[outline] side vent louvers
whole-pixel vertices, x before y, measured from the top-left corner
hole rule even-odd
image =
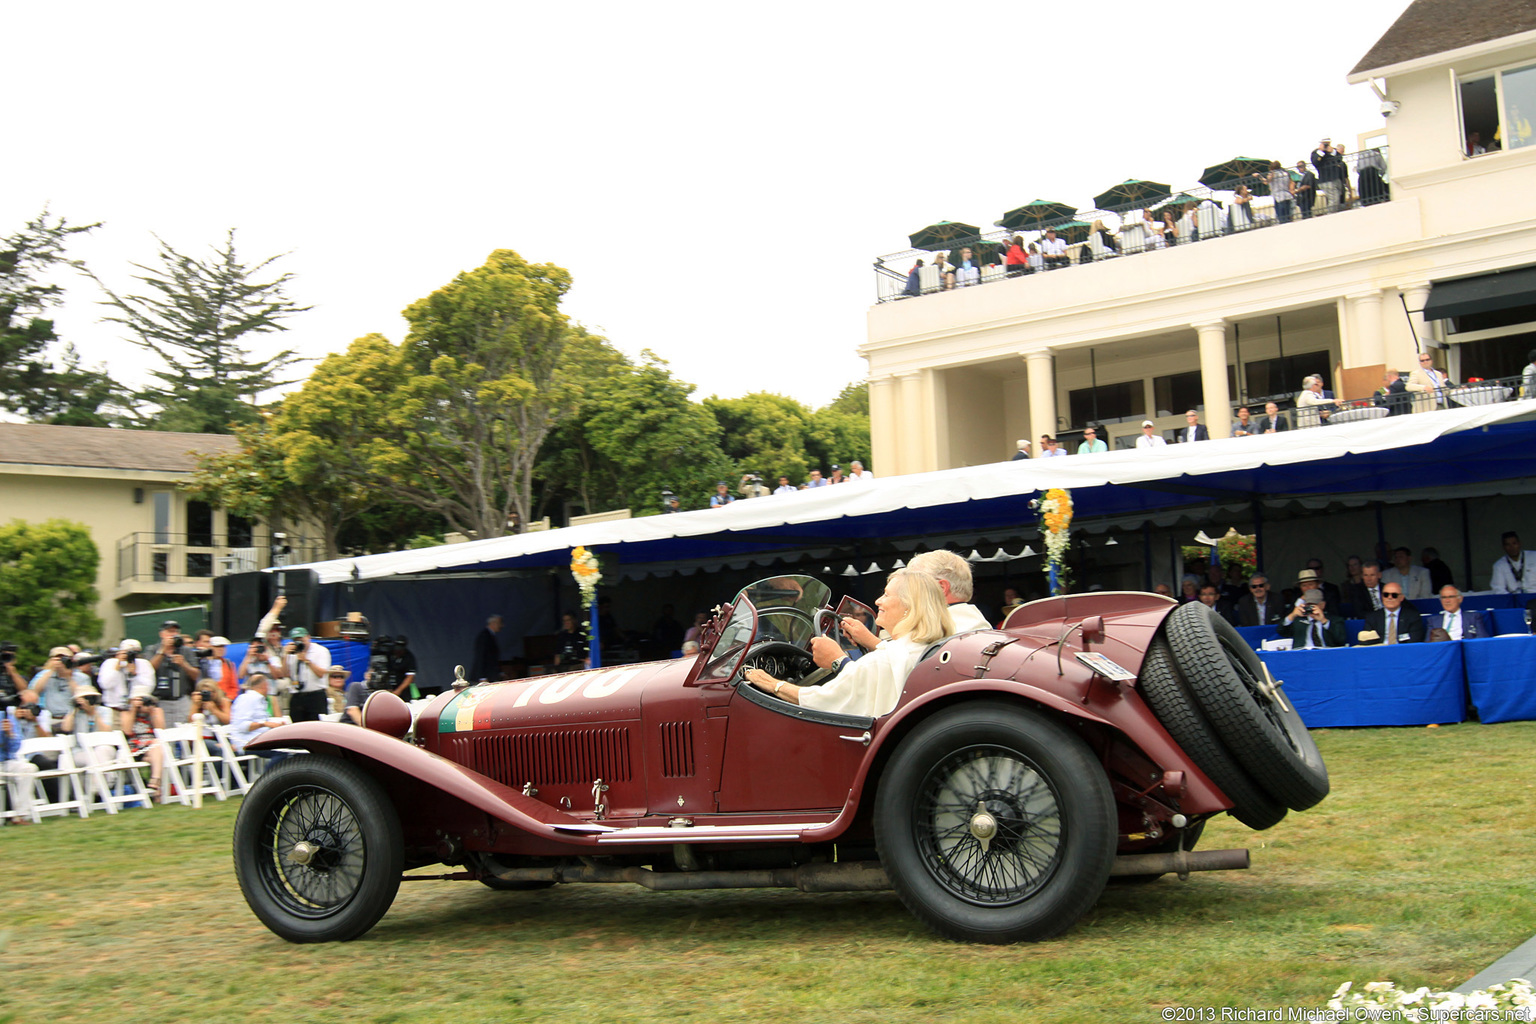
[[[526,782],[551,785],[588,783],[597,778],[615,782],[626,782],[632,779],[630,735],[626,727],[540,731],[520,734],[460,735],[449,737],[444,752],[447,757],[508,786],[519,788]]]
[[[672,778],[691,777],[695,775],[692,729],[691,721],[661,723],[661,773],[663,777]]]

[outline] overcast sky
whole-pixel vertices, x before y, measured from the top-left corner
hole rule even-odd
[[[991,226],[1006,210],[1038,197],[1078,204],[1129,176],[1192,186],[1204,166],[1238,154],[1296,161],[1324,134],[1345,142],[1384,123],[1369,87],[1345,85],[1345,75],[1407,5],[1406,0],[1240,7],[1122,3],[694,3],[186,4],[146,2],[9,5],[5,64],[10,96],[0,234],[9,234],[41,209],[104,227],[72,250],[115,287],[131,287],[129,262],[153,258],[153,232],[184,252],[204,252],[234,226],[242,253],[253,260],[286,251],[294,300],[312,305],[276,343],[318,358],[371,331],[402,339],[401,309],[502,247],[573,272],[566,312],[631,355],[651,348],[703,397],[770,389],[820,406],[867,369],[856,353],[874,295],[873,257],[907,248],[907,234],[941,218]],[[143,359],[102,316],[93,284],[73,279],[59,332],[124,380],[139,380]]]

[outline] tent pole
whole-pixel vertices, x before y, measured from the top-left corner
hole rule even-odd
[[[1257,499],[1253,499],[1251,504],[1255,541],[1255,552],[1256,564],[1259,571],[1263,571],[1265,566],[1264,553],[1262,503]]]
[[[1143,525],[1144,589],[1150,593],[1153,589],[1152,548],[1152,538],[1151,519],[1146,519]]]
[[[1381,550],[1386,544],[1384,521],[1384,504],[1380,501],[1375,501],[1374,506],[1377,536],[1376,551],[1372,556],[1379,560]],[[1390,561],[1390,550],[1387,555]]]
[[[1466,498],[1460,498],[1462,526],[1462,535],[1465,572],[1463,590],[1473,590],[1472,557],[1471,553],[1468,502]]]

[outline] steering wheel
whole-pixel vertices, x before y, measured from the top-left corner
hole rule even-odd
[[[743,669],[759,668],[780,681],[794,683],[816,669],[815,661],[808,652],[796,645],[785,641],[771,640],[758,643],[749,651],[743,663]]]

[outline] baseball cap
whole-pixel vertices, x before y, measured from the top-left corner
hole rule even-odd
[[[128,638],[121,643],[119,649],[134,652],[142,652],[142,645],[137,639]]]
[[[160,629],[180,629],[179,621],[173,620],[166,620],[161,624]]]
[[[50,649],[48,658],[59,657],[67,658],[72,657],[73,653],[67,646],[57,646]]]
[[[300,626],[296,626],[291,629],[288,635],[290,639],[306,638],[310,635],[308,630],[304,627]]]
[[[214,636],[209,639],[208,642],[210,646],[227,646],[231,643],[228,638],[221,636]]]
[[[1315,603],[1323,601],[1325,599],[1323,591],[1313,588],[1305,591],[1303,595],[1303,600],[1308,603]]]
[[[1141,427],[1151,427],[1155,426],[1154,422],[1150,420],[1144,420]]]

